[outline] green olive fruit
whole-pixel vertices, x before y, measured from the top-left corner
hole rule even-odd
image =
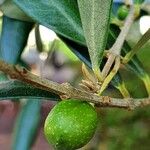
[[[124,5],[120,7],[119,8],[117,12],[118,17],[120,20],[124,20],[127,16],[129,12],[129,8],[125,5]]]
[[[45,136],[49,143],[53,145],[55,149],[60,150],[74,150],[83,146],[89,142],[89,141],[93,136],[95,132],[98,123],[98,119],[97,114],[93,106],[86,102],[75,100],[69,99],[71,100],[64,100],[58,103],[51,111],[47,117],[45,122],[44,129]]]

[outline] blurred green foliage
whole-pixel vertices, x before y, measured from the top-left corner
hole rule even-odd
[[[100,121],[99,136],[100,148],[102,144],[106,146],[108,150],[120,150],[118,149],[127,150],[135,149],[142,150],[148,150],[150,145],[149,143],[150,135],[150,112],[149,107],[145,108],[144,108],[133,111],[129,111],[125,110],[120,111],[119,109],[111,109],[103,110],[105,109],[100,110]]]
[[[150,107],[144,107],[146,108],[142,108],[132,111],[128,110],[112,109],[98,109],[100,118],[100,122],[99,127],[97,134],[97,139],[95,139],[96,143],[94,146],[89,145],[90,149],[98,150],[100,146],[100,150],[121,150],[130,150],[134,149],[141,150],[149,150],[150,146]],[[133,73],[129,71],[122,67],[121,72],[122,76],[125,81],[126,84],[128,89],[133,97],[144,97],[146,96],[146,92],[143,84]],[[146,70],[149,74],[150,76],[150,64],[149,57],[150,51],[149,53],[150,42],[147,44],[139,51],[138,56],[143,63],[144,61],[144,66]],[[80,60],[69,50],[69,49],[62,41],[58,40],[57,41],[57,49],[58,51],[62,51],[69,59],[69,63],[76,62]],[[131,46],[134,45],[141,35],[139,31],[139,22],[137,21],[132,28],[130,33],[128,37],[128,40]],[[109,89],[109,91],[107,91],[113,95],[118,96],[119,92],[118,94],[114,89]],[[0,20],[0,30],[2,22],[0,18]],[[78,82],[78,79],[76,78],[74,82]],[[51,43],[48,43],[50,48],[51,48]],[[76,68],[77,71],[81,68]],[[78,76],[81,78],[81,74]]]

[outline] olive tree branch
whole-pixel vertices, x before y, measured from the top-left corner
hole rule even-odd
[[[19,66],[15,66],[8,64],[5,62],[1,60],[0,61],[0,70],[5,73],[8,74],[11,78],[20,80],[29,84],[33,86],[56,94],[62,96],[60,95],[65,95],[69,98],[79,99],[85,101],[91,102],[100,107],[115,107],[120,108],[133,109],[137,107],[141,107],[143,106],[150,105],[150,98],[136,99],[130,99],[132,98],[125,99],[113,98],[106,96],[99,96],[95,94],[78,89],[74,87],[69,84],[60,84],[56,82],[50,81],[46,79],[42,78],[31,73],[27,70],[26,69]]]

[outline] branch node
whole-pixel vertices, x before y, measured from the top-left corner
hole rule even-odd
[[[102,100],[104,104],[105,105],[109,105],[111,102],[111,100],[109,96],[102,96]]]
[[[27,75],[28,71],[26,68],[22,67],[21,67],[18,65],[16,65],[15,68],[16,71],[23,76],[26,75]]]
[[[129,98],[128,101],[128,109],[129,111],[133,111],[135,108],[136,107],[132,98]]]
[[[65,100],[70,98],[70,96],[63,94],[65,95],[60,95],[61,100],[64,100],[65,98]]]

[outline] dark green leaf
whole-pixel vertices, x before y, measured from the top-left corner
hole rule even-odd
[[[88,51],[87,46],[81,45],[64,37],[60,35],[57,36],[70,48],[70,49],[76,56],[88,66],[91,68],[91,64],[90,57]]]
[[[33,26],[33,23],[26,22],[13,19],[9,18],[10,17],[3,16],[3,23],[1,36],[0,45],[0,57],[4,60],[9,63],[16,64],[18,60],[19,59],[21,54],[25,47],[27,42],[28,36]]]
[[[57,33],[68,38],[82,44],[86,43],[85,42],[85,40],[83,36],[83,31],[81,25],[80,14],[79,16],[78,8],[76,0],[52,0],[36,0],[32,1],[22,0],[13,0],[21,9],[33,19],[37,22],[51,29]]]
[[[35,140],[39,125],[40,121],[40,116],[41,102],[36,99],[32,100],[28,100],[24,106],[23,106],[19,115],[17,119],[17,121],[15,127],[15,134],[13,136],[13,141],[12,150],[29,150],[34,141]]]
[[[13,100],[22,98],[37,99],[42,99],[53,100],[55,101],[60,99],[58,95],[51,93],[47,91],[43,90],[33,87],[32,86],[17,80],[12,80],[8,81],[5,81],[0,83],[0,100],[9,99],[15,99]]]
[[[112,85],[118,89],[119,86],[123,84],[122,78],[119,72],[115,75],[115,76],[111,81]]]
[[[134,0],[134,3],[137,4],[141,4],[146,0]]]

